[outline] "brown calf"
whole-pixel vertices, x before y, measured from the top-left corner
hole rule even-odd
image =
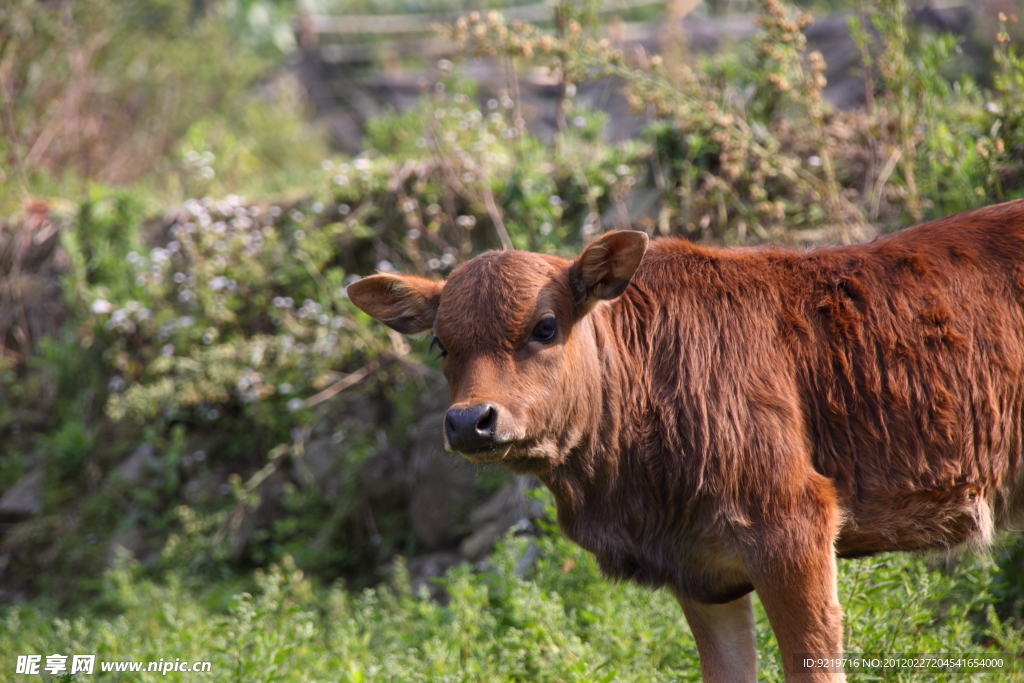
[[[842,615],[836,592],[836,559],[895,550],[947,550],[986,543],[1023,508],[1024,314],[1024,200],[945,218],[861,245],[803,251],[779,248],[713,249],[678,240],[649,241],[641,232],[611,232],[594,240],[575,261],[518,251],[488,252],[463,264],[444,282],[380,273],[348,287],[353,303],[403,334],[432,330],[442,350],[453,402],[445,423],[445,444],[473,462],[498,461],[516,473],[533,473],[553,491],[563,532],[595,555],[607,576],[672,589],[693,628],[705,681],[755,681],[757,671],[750,592],[757,589],[782,650],[787,680],[841,681],[842,675],[799,672],[798,653],[841,653]]]

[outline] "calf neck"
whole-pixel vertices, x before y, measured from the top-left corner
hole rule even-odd
[[[642,232],[611,232],[593,241],[575,261],[518,251],[488,252],[457,267],[446,282],[383,273],[350,285],[349,296],[364,311],[402,333],[433,332],[454,402],[445,419],[445,445],[473,462],[499,462],[515,472],[534,474],[555,493],[559,524],[567,536],[594,554],[606,575],[672,590],[692,627],[706,682],[757,680],[750,592],[757,590],[780,645],[787,681],[838,681],[843,676],[800,669],[800,654],[840,654],[843,618],[836,594],[836,558],[896,550],[947,550],[988,543],[995,528],[1010,524],[1022,506],[1021,465],[1024,392],[1024,210],[1024,200],[961,214],[856,246],[802,251],[781,248],[713,249],[678,240],[649,241]]]

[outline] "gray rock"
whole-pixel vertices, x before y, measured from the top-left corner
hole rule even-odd
[[[142,444],[126,459],[117,466],[108,479],[112,483],[118,479],[131,486],[142,484],[144,480],[158,473],[161,468],[161,462],[155,455],[152,445],[148,444]]]
[[[0,521],[11,522],[24,520],[42,513],[42,503],[41,499],[44,480],[44,471],[41,465],[25,475],[0,498]]]
[[[468,531],[464,522],[466,512],[475,503],[479,496],[475,482],[476,470],[469,462],[444,451],[441,434],[444,412],[440,411],[423,418],[412,431],[414,443],[410,459],[411,489],[409,511],[414,538],[424,549],[435,550],[450,547]]]
[[[228,472],[218,468],[200,474],[189,480],[184,487],[184,499],[187,504],[193,506],[201,506],[224,500],[226,496],[223,488],[228,482]]]
[[[410,585],[414,594],[418,594],[420,588],[425,586],[431,593],[432,597],[437,598],[439,592],[436,586],[432,585],[431,580],[437,577],[443,576],[448,569],[463,562],[464,558],[458,552],[448,551],[441,551],[410,558],[407,562],[407,570],[409,574]]]
[[[257,531],[268,526],[275,520],[286,514],[283,504],[284,488],[288,478],[279,470],[275,470],[255,489],[260,501],[254,510],[240,504],[236,506],[232,514],[231,532],[229,539],[229,554],[235,562],[242,559],[249,547]]]
[[[356,469],[356,478],[360,486],[360,493],[370,500],[386,502],[398,506],[408,498],[408,467],[405,455],[399,449],[388,446],[370,456]]]
[[[523,518],[532,519],[540,514],[526,498],[526,491],[536,485],[534,478],[529,476],[516,476],[514,480],[500,489],[486,501],[471,512],[469,516],[470,525],[477,526],[489,521],[510,520],[508,526],[511,526]]]
[[[340,445],[334,442],[331,436],[317,439],[312,439],[305,444],[302,458],[298,468],[299,476],[303,483],[317,486],[328,501],[334,502],[338,498],[344,461],[339,455]]]
[[[278,470],[270,474],[256,489],[260,502],[257,508],[252,512],[251,517],[255,528],[259,529],[268,526],[275,520],[286,514],[283,502],[285,488],[288,478],[282,471]]]
[[[113,567],[121,557],[127,556],[136,560],[142,558],[148,548],[146,538],[142,531],[137,526],[129,526],[119,530],[108,542],[105,561],[105,566],[109,568]]]
[[[489,554],[500,537],[512,527],[519,525],[528,526],[531,520],[541,515],[543,511],[538,506],[527,499],[526,491],[534,485],[535,479],[527,476],[517,476],[514,480],[500,489],[490,498],[469,514],[469,523],[475,531],[460,543],[460,552],[469,560],[476,561]]]
[[[459,544],[459,552],[470,561],[479,561],[489,554],[500,537],[512,525],[507,525],[499,521],[493,521],[479,527]]]
[[[536,542],[532,540],[517,562],[514,573],[518,578],[524,578],[533,567],[540,555],[540,549]]]

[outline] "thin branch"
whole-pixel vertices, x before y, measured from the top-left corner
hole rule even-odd
[[[329,399],[348,388],[358,383],[364,379],[372,372],[376,370],[378,366],[378,362],[373,362],[357,371],[347,375],[334,384],[311,397],[305,400],[305,407],[313,407]]]

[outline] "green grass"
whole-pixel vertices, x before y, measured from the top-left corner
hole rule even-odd
[[[558,535],[506,539],[483,572],[462,565],[438,582],[448,595],[447,604],[409,593],[401,563],[392,583],[354,595],[339,587],[315,588],[289,560],[255,575],[254,585],[230,594],[224,585],[198,587],[174,571],[154,580],[127,562],[106,574],[102,596],[76,617],[56,612],[41,601],[0,611],[0,670],[11,675],[17,654],[97,654],[97,670],[102,661],[210,661],[211,669],[203,681],[489,682],[698,681],[699,667],[694,643],[680,609],[668,593],[605,581],[599,574],[594,559]],[[893,654],[969,654],[1021,652],[1024,633],[999,621],[991,605],[997,575],[991,560],[963,556],[952,570],[939,571],[915,555],[888,555],[840,563],[840,597],[846,609],[849,652]],[[1009,672],[969,674],[877,671],[858,674],[853,680],[914,681],[1005,681],[1021,679]],[[783,680],[773,635],[756,600],[761,680]],[[525,580],[515,576],[515,566],[531,541],[540,545],[540,558]],[[155,673],[106,674],[106,681],[186,680],[199,674],[170,673],[167,679]]]

